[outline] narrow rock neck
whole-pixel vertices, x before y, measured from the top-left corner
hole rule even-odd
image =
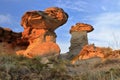
[[[70,54],[74,55],[73,56],[78,54],[82,48],[84,46],[88,44],[87,31],[81,31],[79,32],[72,32],[71,35],[72,35],[70,43],[71,43],[71,47],[70,45],[69,50]]]

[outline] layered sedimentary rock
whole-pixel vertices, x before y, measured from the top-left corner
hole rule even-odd
[[[4,28],[0,27],[0,52],[4,54],[6,53],[9,54],[15,54],[15,51],[21,49],[25,49],[28,45],[28,41],[24,40],[21,39],[22,33],[18,33],[14,32],[10,29],[8,28]]]
[[[88,42],[87,33],[93,31],[94,29],[91,25],[82,23],[77,23],[77,24],[71,27],[70,32],[72,36],[71,39],[70,44],[71,42],[71,46],[69,48],[69,52],[71,56],[74,56],[78,54],[83,47],[84,46],[88,44]]]
[[[12,31],[12,30],[8,28],[4,28],[0,27],[0,42],[2,42],[13,43],[13,41],[14,41],[21,37],[21,33],[16,33]]]
[[[111,59],[120,58],[120,50],[112,50],[112,49],[108,47],[109,48],[102,47],[98,47],[93,44],[89,44],[91,45],[85,45],[79,53],[80,54],[78,54],[74,57],[71,59],[71,63],[74,64],[76,61],[81,60],[93,58],[98,57],[102,59],[104,61],[106,59]]]
[[[91,58],[96,57],[104,58],[104,55],[102,49],[98,47],[94,46],[94,44],[90,44],[92,45],[85,45],[79,53],[80,54],[78,54],[74,57],[72,58],[71,63],[73,64],[78,60],[87,59]]]
[[[17,51],[18,56],[20,54],[25,56],[31,58],[35,56],[43,56],[54,55],[52,54],[57,55],[55,54],[59,55],[60,51],[60,49],[58,45],[56,43],[56,37],[57,37],[54,31],[59,27],[65,23],[66,23],[66,22],[68,18],[67,12],[66,14],[63,9],[56,7],[53,7],[49,8],[45,9],[47,10],[41,11],[29,11],[24,14],[21,21],[21,25],[23,26],[24,30],[22,33],[22,38],[27,40],[29,41],[29,45],[26,50]]]
[[[92,45],[85,45],[78,55],[79,55],[79,59],[87,59],[95,57],[98,57],[103,58],[104,56],[104,55],[101,48],[94,46],[94,44],[90,44]]]

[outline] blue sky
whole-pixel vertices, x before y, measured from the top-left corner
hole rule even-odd
[[[20,25],[20,21],[22,16],[26,11],[33,10],[43,10],[46,8],[55,6],[63,8],[68,14],[69,16],[67,23],[62,26],[55,31],[57,35],[57,43],[59,44],[62,51],[63,52],[67,52],[70,45],[70,40],[71,36],[69,33],[69,29],[70,29],[72,25],[74,25],[78,22],[87,23],[92,25],[95,29],[94,31],[88,34],[89,43],[95,43],[96,46],[103,46],[107,47],[109,46],[115,49],[118,48],[120,48],[120,12],[120,0],[0,0],[0,26],[4,27],[8,27],[12,29],[14,31],[19,32],[23,31],[23,29]]]

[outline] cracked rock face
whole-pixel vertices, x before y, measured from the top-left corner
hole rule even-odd
[[[84,46],[88,44],[88,42],[87,33],[92,31],[93,29],[94,28],[90,25],[82,23],[77,23],[77,24],[71,27],[70,32],[72,37],[71,38],[70,42],[71,44],[69,48],[69,52],[71,56],[74,56],[78,54],[83,47]]]
[[[48,8],[43,11],[29,11],[24,14],[21,21],[21,25],[23,26],[24,30],[22,33],[22,37],[23,39],[27,39],[29,41],[29,45],[26,50],[17,51],[16,53],[19,55],[19,54],[31,58],[35,56],[44,56],[57,54],[58,56],[60,52],[60,49],[56,42],[56,37],[57,37],[55,32],[54,32],[57,28],[66,23],[66,22],[68,18],[67,12],[66,14],[63,9],[56,7],[50,7],[52,8]]]

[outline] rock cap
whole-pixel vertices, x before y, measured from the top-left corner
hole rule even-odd
[[[94,30],[93,26],[89,25],[90,24],[80,23],[76,23],[76,25],[72,26],[70,30],[70,34],[72,32],[76,32],[85,31],[90,32]]]
[[[60,26],[66,23],[66,22],[68,18],[68,16],[66,12],[64,12],[64,10],[60,8],[56,7],[51,7],[49,8],[48,8],[43,11],[29,11],[27,12],[22,16],[21,25],[22,26],[25,28],[30,27],[36,29],[34,28],[39,29],[45,29],[53,31]]]

